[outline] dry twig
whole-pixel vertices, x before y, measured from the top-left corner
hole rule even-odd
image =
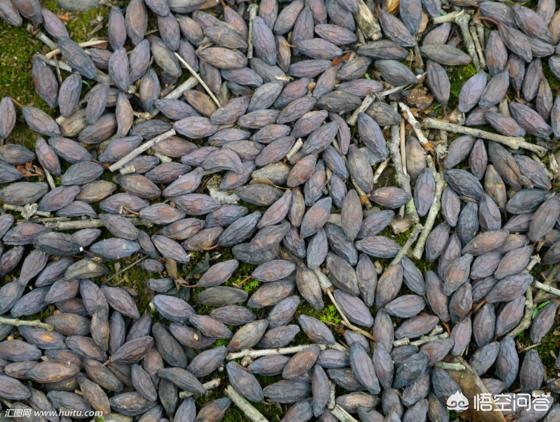
[[[424,128],[443,130],[455,133],[470,135],[477,138],[481,138],[503,144],[513,149],[523,148],[541,155],[547,152],[547,148],[537,145],[535,145],[525,141],[523,137],[512,137],[490,132],[475,128],[467,127],[447,122],[442,120],[430,118],[426,118],[423,122]]]

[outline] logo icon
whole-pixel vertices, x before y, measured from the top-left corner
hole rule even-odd
[[[467,410],[469,405],[469,401],[467,397],[463,395],[461,391],[457,391],[449,397],[446,402],[447,409],[455,411],[460,412]]]

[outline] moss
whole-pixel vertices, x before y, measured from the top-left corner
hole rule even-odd
[[[136,293],[134,299],[141,314],[149,309],[149,304],[152,297],[152,293],[147,287],[147,282],[153,275],[143,269],[139,263],[127,270],[122,272],[110,280],[102,278],[103,284],[108,284],[120,287],[125,287],[133,289]],[[126,260],[120,261],[121,269],[125,268],[135,262],[138,258],[136,255]],[[111,274],[119,272],[113,267]]]
[[[298,316],[302,314],[316,318],[328,325],[332,326],[336,326],[340,324],[342,320],[335,306],[331,304],[326,306],[321,310],[317,310],[313,308],[306,302],[303,302],[298,308],[296,314]]]
[[[448,70],[450,70],[449,77],[451,86],[450,87],[451,96],[449,104],[447,109],[452,109],[454,108],[461,89],[464,83],[471,77],[475,75],[477,71],[473,64],[468,64],[470,65],[459,67],[449,67]]]

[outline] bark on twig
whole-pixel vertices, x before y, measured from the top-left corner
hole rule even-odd
[[[436,363],[435,366],[446,370],[457,371],[462,371],[466,370],[466,367],[462,364],[461,363],[445,362],[441,361],[441,362]]]
[[[421,336],[418,340],[412,341],[407,337],[396,340],[393,342],[393,346],[396,347],[417,343],[419,343],[415,345],[421,345],[434,339],[443,332],[443,328],[439,325],[437,325],[426,335]]]
[[[182,58],[178,53],[175,53],[175,55],[180,62],[198,81],[214,102],[220,109],[221,105],[218,99],[217,98],[208,86],[196,71],[191,67],[189,63]]]
[[[471,36],[474,43],[474,45],[480,65],[480,69],[484,69],[486,66],[485,58],[484,55],[484,51],[481,44],[479,39],[478,36],[476,28],[473,26],[469,26]]]
[[[374,336],[370,333],[355,325],[350,322],[342,310],[339,306],[335,299],[331,289],[325,289],[325,291],[340,315],[342,319],[342,324],[352,331],[358,333],[371,340],[371,341],[375,341]]]
[[[40,328],[51,331],[55,328],[51,324],[45,323],[39,320],[25,320],[9,318],[0,316],[0,324],[9,325],[18,327],[23,326],[28,326]]]
[[[552,295],[560,297],[560,289],[556,288],[544,283],[535,280],[534,285],[537,288],[545,292],[552,294]]]
[[[358,421],[339,405],[335,405],[334,408],[330,409],[331,414],[335,417],[341,422],[358,422]]]
[[[373,179],[373,184],[375,185],[379,180],[384,170],[385,170],[389,163],[390,159],[389,158],[380,163],[375,171]]]
[[[467,127],[447,122],[442,120],[430,118],[426,118],[423,122],[424,128],[443,130],[455,133],[470,135],[477,138],[481,138],[499,143],[508,146],[509,148],[516,149],[522,148],[534,152],[539,155],[545,154],[548,150],[544,147],[526,142],[523,137],[514,137],[506,136],[490,132],[475,128]]]
[[[405,103],[399,102],[399,106],[403,112],[403,116],[408,123],[410,124],[418,139],[423,148],[428,151],[432,151],[433,147],[431,143],[424,134],[421,126],[417,119],[415,118],[410,109]]]
[[[215,389],[215,388],[219,387],[221,383],[221,379],[220,378],[216,378],[202,384],[206,391],[207,390]],[[183,399],[185,398],[192,397],[193,393],[186,391],[183,391],[179,392],[179,398]]]
[[[410,176],[407,174],[406,169],[403,165],[402,157],[401,142],[404,138],[404,136],[401,137],[400,125],[395,125],[391,127],[391,141],[389,145],[389,149],[391,156],[393,167],[395,171],[395,180],[400,187],[409,194],[411,198],[405,206],[405,215],[410,219],[413,224],[418,222],[419,218],[412,197],[412,193],[410,181]]]
[[[254,20],[256,16],[258,7],[257,4],[251,4],[248,8],[249,17],[248,34],[248,38],[247,43],[248,47],[247,52],[247,58],[249,59],[253,58],[253,28]]]
[[[441,172],[437,172],[431,157],[428,156],[428,163],[434,175],[436,183],[434,200],[426,218],[424,227],[418,241],[415,246],[413,253],[413,257],[421,260],[424,250],[425,243],[433,227],[441,207],[441,197],[445,184],[444,178]]]
[[[80,43],[79,42],[79,46],[83,48],[100,46],[101,45],[107,44],[109,42],[106,40],[101,39],[99,40],[91,40]],[[55,48],[46,54],[45,57],[50,60],[62,52],[59,48]]]
[[[456,11],[448,13],[448,14],[436,17],[432,19],[432,20],[434,24],[439,24],[443,23],[454,22],[457,18],[458,17],[465,13],[463,9],[459,10],[461,11]]]
[[[227,355],[227,360],[234,360],[246,357],[249,357],[254,359],[266,356],[277,355],[291,355],[307,349],[308,348],[315,345],[311,344],[300,345],[273,349],[247,349],[237,352],[232,352]],[[345,350],[343,346],[336,344],[328,345],[318,344],[321,350],[325,350],[331,348],[337,350]]]
[[[159,135],[146,142],[145,142],[112,165],[108,169],[113,172],[123,167],[129,162],[147,150],[151,148],[161,142],[175,135],[176,133],[174,129],[172,129]]]
[[[482,68],[479,60],[474,42],[469,29],[469,24],[471,17],[469,14],[465,13],[456,17],[455,22],[460,28],[462,35],[462,39],[465,46],[467,50],[473,61],[474,66],[478,71]]]
[[[229,384],[224,391],[224,392],[232,401],[244,414],[245,417],[253,422],[268,422],[268,420],[247,400],[242,396]]]
[[[52,213],[44,211],[38,211],[38,204],[28,204],[24,206],[19,206],[8,204],[3,204],[4,210],[9,211],[14,211],[20,213],[24,219],[28,220],[30,218],[35,215],[42,217],[50,217]]]
[[[525,310],[523,318],[519,324],[508,334],[512,337],[515,337],[530,327],[532,322],[534,309],[535,309],[535,305],[533,301],[532,287],[529,287],[526,292],[525,299]]]
[[[405,243],[401,248],[398,253],[393,260],[390,265],[395,265],[399,264],[406,254],[407,254],[411,247],[417,239],[423,228],[423,226],[419,223],[417,223],[414,228],[413,232],[410,235]]]

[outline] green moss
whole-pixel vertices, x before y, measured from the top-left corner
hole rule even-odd
[[[453,110],[461,89],[464,83],[471,77],[475,75],[477,71],[473,64],[468,64],[470,65],[459,67],[449,67],[448,69],[450,70],[449,77],[451,86],[450,87],[451,96],[450,101],[448,108]]]
[[[303,302],[298,308],[296,315],[304,314],[318,319],[328,325],[332,326],[336,326],[340,324],[342,320],[335,306],[331,304],[326,306],[321,310],[317,310],[313,308],[306,302]]]
[[[141,314],[149,309],[149,304],[152,297],[152,292],[147,287],[147,282],[152,276],[151,274],[144,270],[140,264],[137,264],[127,270],[120,273],[111,280],[106,279],[102,279],[103,282],[114,286],[131,288],[136,292],[135,301]],[[135,262],[138,258],[136,255],[126,260],[120,261],[121,269],[125,268]],[[119,273],[113,266],[111,274]]]

